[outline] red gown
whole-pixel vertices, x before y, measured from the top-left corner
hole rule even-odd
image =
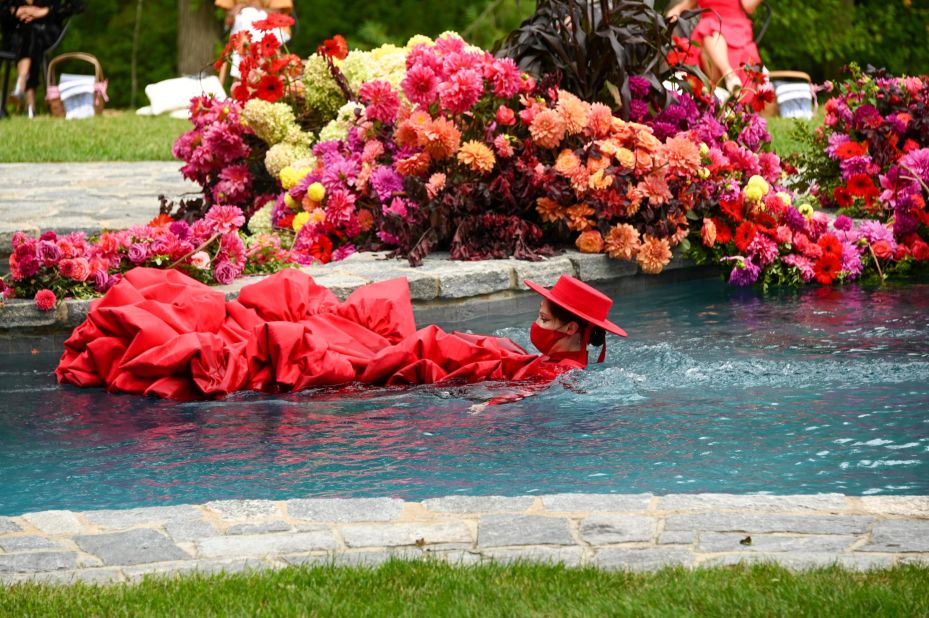
[[[586,367],[586,352],[555,358],[529,354],[510,339],[453,332],[448,333],[433,325],[416,330],[407,280],[400,278],[362,286],[341,303],[334,294],[301,271],[288,269],[243,288],[237,300],[227,302],[223,294],[174,270],[135,268],[99,300],[93,302],[86,320],[72,332],[55,373],[60,383],[182,400],[216,398],[242,389],[275,393],[356,382],[379,385],[453,383],[470,383],[483,380],[512,380],[545,384],[567,370]]]
[[[742,68],[743,64],[757,65],[762,63],[754,40],[751,18],[742,10],[741,0],[698,0],[699,9],[709,9],[702,14],[690,38],[703,46],[703,39],[720,31],[726,40],[729,63],[739,76],[744,86],[746,77]],[[702,47],[692,46],[689,50],[687,61],[689,64],[700,65],[700,54]]]

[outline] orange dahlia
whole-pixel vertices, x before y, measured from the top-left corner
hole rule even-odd
[[[580,203],[567,208],[568,227],[575,231],[583,231],[593,227],[593,222],[587,218],[595,213],[594,209],[586,204]]]
[[[581,233],[576,240],[576,245],[579,250],[584,253],[602,253],[604,246],[604,241],[601,233],[597,230],[588,230]]]
[[[616,259],[631,260],[635,258],[640,248],[640,241],[639,232],[632,226],[628,224],[619,224],[610,229],[605,240],[605,246],[607,254],[612,258]]]
[[[564,208],[558,203],[547,197],[541,197],[537,199],[536,206],[537,211],[544,222],[554,223],[563,219],[564,217]]]
[[[659,239],[649,235],[645,235],[637,256],[637,261],[643,272],[650,274],[659,274],[670,261],[672,256],[668,239],[664,238]]]
[[[530,125],[530,133],[534,141],[541,147],[551,149],[556,148],[565,137],[566,127],[564,119],[556,110],[546,109],[535,115]]]
[[[425,150],[436,160],[441,160],[450,157],[459,150],[461,134],[460,131],[453,122],[443,117],[440,117],[433,120],[424,128],[423,133],[426,139]]]
[[[566,132],[571,135],[580,133],[588,127],[590,108],[589,104],[579,98],[575,95],[559,89],[556,109],[561,115],[564,120]]]
[[[463,144],[460,149],[457,156],[458,161],[468,167],[473,171],[482,174],[489,173],[493,168],[496,162],[495,156],[492,150],[484,144],[478,141],[472,140]]]

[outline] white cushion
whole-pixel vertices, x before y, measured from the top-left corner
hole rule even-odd
[[[217,76],[207,76],[202,78],[196,77],[183,77],[170,79],[146,86],[145,92],[151,103],[151,113],[157,115],[187,108],[192,98],[203,94],[212,95],[219,99],[226,99],[226,94]]]

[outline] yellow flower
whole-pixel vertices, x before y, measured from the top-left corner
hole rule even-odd
[[[698,169],[698,175],[700,179],[707,179],[710,175],[710,171],[707,167],[702,167]]]
[[[790,206],[792,203],[792,198],[790,194],[785,192],[777,192],[776,195],[782,202],[786,206]]]
[[[709,148],[707,144],[703,142],[701,142],[699,146],[699,152],[701,156],[707,156],[709,152]]]
[[[307,191],[307,195],[309,199],[315,202],[320,202],[324,199],[326,192],[325,187],[319,182],[314,182],[308,187]]]
[[[304,211],[299,213],[294,217],[292,222],[292,226],[295,232],[299,232],[307,223],[310,219],[310,213]]]
[[[434,45],[433,40],[425,35],[417,34],[410,38],[406,45],[406,49],[411,49],[415,46],[419,44],[424,44],[430,46]]]
[[[754,202],[759,202],[764,195],[765,194],[759,186],[750,184],[744,189],[744,196],[746,200]]]
[[[310,171],[308,168],[298,169],[290,165],[288,165],[281,170],[280,175],[281,186],[287,191],[297,185]]]
[[[809,219],[813,215],[814,211],[813,207],[809,203],[805,203],[798,206],[797,209],[805,218]]]
[[[746,186],[751,187],[755,186],[759,188],[761,192],[762,196],[768,193],[770,189],[770,187],[763,177],[758,175],[754,175],[750,177],[750,178]]]
[[[291,196],[289,192],[286,192],[284,199],[285,205],[292,210],[299,210],[299,205],[295,199]]]

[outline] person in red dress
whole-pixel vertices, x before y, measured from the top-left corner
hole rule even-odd
[[[236,300],[226,301],[223,294],[174,270],[136,268],[92,305],[85,321],[72,332],[55,373],[60,383],[182,400],[218,398],[241,389],[275,393],[354,383],[378,385],[459,384],[488,380],[546,384],[562,373],[587,366],[587,345],[592,342],[602,345],[601,363],[606,349],[602,329],[625,337],[626,332],[606,319],[613,301],[588,285],[565,274],[550,291],[528,280],[525,284],[544,296],[539,317],[532,326],[531,339],[543,354],[531,354],[507,338],[444,331],[435,325],[416,330],[407,279],[400,278],[362,286],[341,303],[332,292],[299,270],[287,269],[242,289]],[[492,404],[525,396],[515,393]]]
[[[747,78],[741,67],[746,64],[759,65],[761,61],[754,39],[750,16],[760,5],[763,0],[683,0],[667,11],[668,18],[678,18],[682,12],[696,8],[705,9],[691,35],[691,39],[700,45],[691,48],[687,62],[701,67],[714,86],[722,83],[730,93],[747,83]]]

